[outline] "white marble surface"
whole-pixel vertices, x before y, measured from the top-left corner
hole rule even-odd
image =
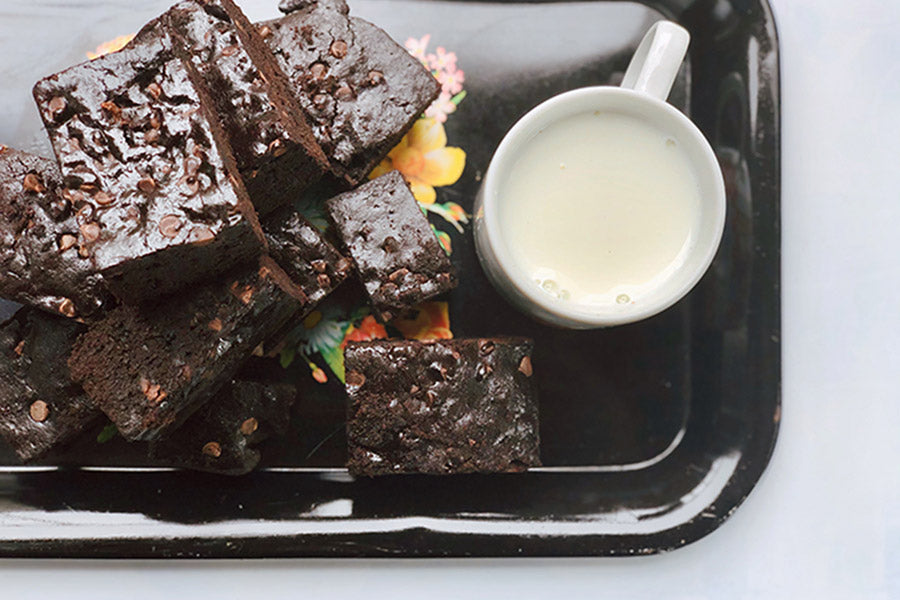
[[[277,597],[288,590],[291,597],[494,598],[517,597],[690,599],[797,598],[900,599],[900,230],[900,34],[900,3],[879,1],[773,0],[781,38],[783,86],[783,272],[784,407],[781,434],[772,463],[755,492],[729,522],[709,537],[669,555],[630,559],[427,561],[285,561],[208,563],[60,562],[0,561],[0,597],[90,599]]]

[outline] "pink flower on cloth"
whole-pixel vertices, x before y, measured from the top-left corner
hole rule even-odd
[[[442,47],[438,47],[435,54],[430,54],[426,56],[430,69],[438,71],[456,71],[457,57],[454,52],[448,52]]]
[[[457,94],[462,91],[465,80],[465,75],[463,70],[455,68],[452,70],[437,71],[436,77],[442,86],[442,90],[452,96]]]
[[[425,116],[435,119],[437,122],[442,123],[446,122],[448,115],[454,113],[457,107],[452,101],[450,93],[442,91],[438,98],[426,109]]]
[[[426,34],[420,39],[413,38],[411,37],[406,40],[405,46],[411,55],[421,60],[425,59],[425,52],[430,40],[431,34]]]

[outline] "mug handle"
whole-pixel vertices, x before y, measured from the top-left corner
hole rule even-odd
[[[644,36],[630,62],[621,84],[622,88],[629,88],[665,101],[668,96],[686,53],[690,40],[690,35],[687,30],[672,21],[663,20],[654,23]]]

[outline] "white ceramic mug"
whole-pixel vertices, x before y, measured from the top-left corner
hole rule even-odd
[[[689,44],[689,32],[673,22],[661,21],[653,25],[642,40],[626,72],[621,86],[602,86],[577,89],[551,98],[527,113],[505,136],[494,155],[484,178],[475,206],[475,232],[476,248],[482,265],[492,283],[514,306],[543,322],[567,328],[586,329],[612,326],[637,321],[659,313],[677,302],[695,286],[712,262],[721,239],[725,221],[726,201],[722,174],[713,150],[699,129],[683,114],[666,101]],[[499,216],[502,203],[517,201],[512,197],[503,197],[501,186],[504,176],[521,151],[538,132],[559,120],[586,111],[612,111],[635,117],[666,132],[677,140],[693,168],[700,191],[700,209],[699,224],[683,262],[664,282],[650,291],[638,302],[604,305],[582,305],[544,293],[516,264],[510,250],[502,238]]]

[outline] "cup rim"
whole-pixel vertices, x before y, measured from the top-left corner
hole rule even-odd
[[[483,222],[489,247],[505,278],[525,301],[538,307],[542,313],[552,315],[555,322],[566,323],[576,327],[606,327],[636,322],[658,314],[675,304],[691,291],[707,271],[718,250],[724,230],[726,206],[724,182],[718,161],[710,144],[694,122],[672,105],[647,94],[616,86],[591,86],[564,92],[543,102],[524,115],[506,134],[495,152],[483,182],[482,200]],[[668,294],[664,294],[654,301],[637,305],[614,306],[607,310],[572,303],[541,292],[517,266],[507,247],[499,227],[499,209],[495,200],[499,180],[496,160],[507,161],[507,154],[514,155],[515,145],[525,140],[520,138],[530,134],[535,121],[543,118],[547,111],[554,110],[583,97],[612,96],[628,97],[629,102],[641,102],[669,118],[677,121],[691,133],[691,140],[710,167],[715,181],[714,198],[704,201],[712,210],[716,230],[707,243],[694,247],[690,254],[703,257],[694,263],[693,272]]]

